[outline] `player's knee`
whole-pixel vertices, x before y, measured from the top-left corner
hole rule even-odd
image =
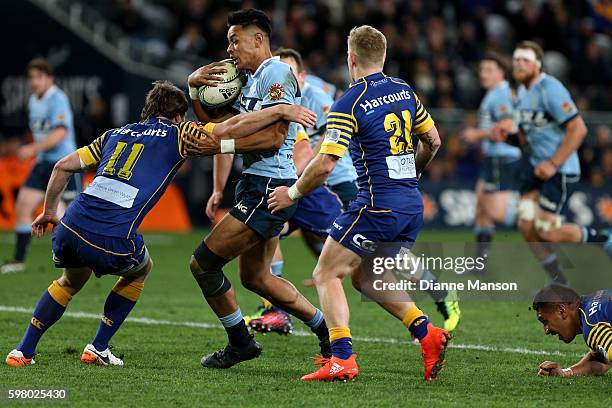
[[[528,234],[532,230],[534,221],[536,217],[537,209],[537,205],[535,201],[530,199],[524,199],[524,198],[519,201],[518,210],[518,220],[517,225],[519,229],[523,234],[523,235]]]
[[[204,272],[200,266],[194,255],[192,255],[190,261],[190,269],[192,273],[194,276],[199,275],[204,273]]]
[[[190,268],[194,277],[201,289],[205,297],[214,297],[224,295],[231,287],[231,282],[224,276],[222,268],[229,261],[214,254],[203,242],[194,252],[190,264]]]
[[[534,226],[536,231],[538,235],[543,241],[554,242],[556,241],[558,236],[557,231],[560,227],[562,223],[561,217],[557,215],[550,217],[537,217],[534,221]]]
[[[15,202],[15,214],[17,222],[21,222],[24,220],[29,222],[31,218],[34,209],[31,203],[27,202],[24,198]]]
[[[152,269],[154,265],[153,261],[149,257],[149,259],[146,265],[138,272],[132,277],[135,282],[139,282],[144,283],[148,275]]]
[[[88,279],[89,275],[83,276],[78,276],[73,274],[65,273],[57,280],[58,284],[70,294],[74,295],[80,291],[83,287]]]
[[[265,280],[258,276],[241,276],[241,282],[242,286],[248,290],[261,295],[265,295],[267,286]]]
[[[313,280],[316,286],[325,282],[331,279],[342,279],[348,275],[349,271],[342,268],[335,267],[329,268],[325,268],[317,266],[313,272]]]
[[[537,209],[537,205],[535,201],[531,199],[522,198],[519,202],[518,209],[518,216],[519,220],[529,222],[533,222],[536,217]]]

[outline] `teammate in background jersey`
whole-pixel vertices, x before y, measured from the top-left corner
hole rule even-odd
[[[612,290],[600,290],[592,294],[580,297],[573,289],[566,286],[553,284],[540,290],[535,296],[532,307],[536,312],[538,320],[543,324],[545,335],[557,335],[560,340],[566,343],[571,343],[578,334],[582,334],[589,351],[580,361],[567,368],[562,368],[557,362],[547,361],[540,364],[538,374],[544,376],[559,376],[564,377],[586,375],[604,375],[612,366]]]
[[[188,155],[188,151],[182,138],[195,138],[202,141],[206,149],[200,146],[198,153],[213,154],[220,152],[220,138],[235,138],[236,151],[277,148],[284,141],[286,126],[272,124],[280,119],[296,120],[308,111],[301,107],[277,106],[265,111],[240,115],[216,125],[211,123],[201,126],[194,122],[183,122],[188,106],[187,99],[182,91],[167,81],[158,81],[147,95],[142,115],[142,121],[107,131],[88,146],[81,148],[58,161],[53,170],[45,196],[44,212],[32,223],[31,231],[34,236],[43,236],[49,224],[55,225],[52,242],[55,267],[64,268],[63,275],[52,283],[39,300],[30,323],[20,344],[7,355],[6,362],[13,367],[34,364],[33,358],[38,342],[45,331],[61,317],[73,296],[80,291],[93,273],[98,277],[109,274],[120,276],[107,298],[98,331],[92,342],[85,347],[81,360],[87,364],[106,365],[123,365],[123,361],[112,354],[108,348],[108,343],[137,302],[143,288],[145,279],[153,265],[141,235],[136,232],[142,220],[159,199]],[[72,174],[84,169],[96,169],[96,175],[92,183],[70,206],[60,222],[57,212],[60,197]]]
[[[352,379],[358,375],[358,367],[352,349],[352,337],[348,325],[349,311],[342,284],[343,277],[352,276],[354,286],[360,290],[360,270],[362,259],[373,253],[376,243],[393,242],[410,248],[422,224],[423,204],[418,187],[418,179],[437,151],[441,142],[433,121],[413,91],[404,81],[386,76],[382,71],[386,55],[386,39],[381,32],[370,26],[352,28],[348,40],[347,64],[353,82],[345,94],[333,104],[328,117],[326,135],[318,154],[308,166],[297,182],[290,187],[277,187],[267,202],[273,213],[294,205],[296,200],[323,183],[334,167],[338,159],[349,149],[358,175],[359,192],[357,198],[334,223],[313,275],[324,315],[329,325],[332,356],[319,370],[301,378],[307,381],[329,381],[339,379]],[[434,380],[444,364],[444,356],[449,337],[447,332],[432,325],[425,314],[412,302],[398,302],[378,301],[379,305],[403,323],[420,342],[425,364],[425,380]],[[414,133],[420,142],[415,154],[410,137]]]
[[[297,80],[302,95],[300,103],[317,114],[317,121],[313,126],[306,130],[298,124],[291,124],[289,131],[294,133],[293,160],[296,167],[296,174],[299,176],[313,156],[313,148],[318,148],[309,137],[309,133],[318,140],[320,133],[324,131],[328,111],[334,101],[322,90],[304,83],[306,74],[301,55],[293,49],[281,48],[274,53],[283,62],[288,64]],[[285,238],[295,230],[300,229],[302,237],[314,256],[318,258],[332,223],[342,210],[342,200],[326,186],[320,186],[302,199],[298,201],[296,211],[290,219],[280,235],[281,240]],[[264,298],[262,303],[254,314],[250,316],[245,316],[245,320],[251,329],[261,332],[276,332],[282,334],[290,334],[293,328],[291,316],[281,309],[272,305]],[[281,277],[284,262],[280,244],[276,249],[271,266],[271,271],[276,276]],[[355,172],[351,162],[349,162],[352,172]]]
[[[521,167],[521,178],[518,226],[525,240],[531,243],[538,242],[552,243],[561,242],[588,242],[606,246],[609,255],[612,251],[612,242],[608,235],[589,228],[563,222],[568,201],[580,178],[580,166],[577,152],[587,133],[587,129],[567,89],[555,78],[542,72],[543,50],[535,43],[526,41],[518,44],[513,54],[513,75],[519,85],[517,105],[519,126],[526,138],[530,151],[528,158]],[[566,279],[559,267],[556,254],[550,245],[531,245],[533,252],[554,281],[566,284]]]
[[[29,85],[33,93],[30,97],[28,105],[29,125],[35,142],[20,147],[18,154],[19,158],[24,160],[36,157],[36,162],[28,178],[19,191],[15,205],[16,213],[16,242],[13,259],[0,267],[0,273],[22,272],[25,268],[25,259],[31,236],[32,214],[43,200],[46,187],[55,163],[67,154],[76,149],[72,110],[66,94],[54,84],[54,75],[52,66],[43,58],[35,58],[28,64],[26,72]],[[72,200],[80,190],[82,185],[80,175],[71,177],[63,197],[66,200]],[[62,201],[61,213],[66,208]]]
[[[507,69],[503,58],[496,54],[490,54],[480,62],[479,70],[480,84],[487,92],[482,101],[479,108],[479,123],[478,128],[469,128],[464,130],[463,137],[468,143],[476,143],[482,141],[482,147],[485,157],[482,172],[476,187],[477,203],[474,230],[478,244],[476,257],[487,258],[490,244],[495,230],[495,224],[503,224],[509,226],[515,225],[517,213],[516,191],[518,187],[516,181],[520,164],[521,153],[520,148],[501,142],[493,142],[491,139],[496,126],[511,132],[513,128],[513,100],[512,91],[505,77]]]
[[[337,88],[336,86],[313,74],[306,74],[305,79],[305,83],[316,87],[323,90],[328,96],[332,98],[332,100],[336,98]]]
[[[303,321],[318,337],[322,356],[330,356],[328,330],[320,310],[315,307],[288,281],[270,273],[271,264],[281,230],[294,213],[295,205],[272,215],[265,204],[269,194],[275,187],[292,185],[297,178],[292,156],[294,136],[290,134],[280,148],[256,154],[251,153],[243,155],[243,173],[236,189],[236,205],[214,228],[194,252],[191,262],[191,270],[205,298],[227,331],[229,345],[204,357],[201,365],[213,368],[228,368],[242,361],[258,357],[262,347],[250,336],[230,282],[223,273],[223,267],[232,259],[240,257],[239,270],[241,282],[247,288]],[[248,80],[233,108],[242,112],[266,110],[273,106],[299,104],[300,91],[296,79],[289,66],[273,56],[270,47],[271,24],[267,15],[260,10],[246,9],[228,15],[228,53],[238,67],[250,73]],[[220,202],[232,163],[232,156],[216,155],[214,161],[214,182],[213,193],[207,205],[207,215],[213,216]],[[203,85],[214,86],[215,63],[197,69],[188,79],[194,110],[202,121],[214,113],[204,111],[193,89]],[[233,145],[223,144],[222,153],[234,153]]]

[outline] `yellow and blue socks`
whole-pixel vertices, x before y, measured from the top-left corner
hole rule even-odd
[[[117,282],[107,297],[104,307],[104,312],[97,332],[92,342],[93,346],[98,350],[102,351],[108,348],[108,344],[110,340],[117,331],[133,308],[138,300],[145,284],[141,282],[134,282],[120,277]]]
[[[233,346],[240,347],[244,347],[249,344],[251,339],[242,314],[239,307],[236,311],[223,317],[218,317],[227,334],[229,343]]]
[[[422,340],[427,334],[427,327],[429,322],[428,318],[418,307],[414,306],[408,310],[402,321],[404,325],[418,340]]]
[[[33,313],[31,321],[17,349],[23,353],[26,358],[32,358],[35,353],[36,347],[40,339],[47,329],[60,319],[72,297],[59,283],[56,279],[42,295]]]
[[[353,354],[352,345],[352,338],[349,327],[334,327],[329,329],[329,335],[331,343],[332,355],[343,360],[347,359]]]
[[[31,224],[18,224],[15,229],[16,237],[16,244],[14,252],[14,261],[19,262],[24,262],[25,260],[27,249],[29,245],[31,238],[31,233],[32,229]]]

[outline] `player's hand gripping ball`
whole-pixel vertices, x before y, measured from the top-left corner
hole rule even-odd
[[[199,99],[202,105],[207,108],[219,108],[233,103],[240,94],[241,89],[246,83],[247,78],[245,73],[237,68],[231,59],[222,60],[223,65],[214,68],[219,69],[224,69],[226,72],[214,75],[219,77],[221,80],[215,83],[215,86],[201,86],[198,90]]]

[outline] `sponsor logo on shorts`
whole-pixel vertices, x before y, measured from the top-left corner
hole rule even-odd
[[[332,224],[334,228],[340,231],[344,228],[343,227],[335,222],[332,223],[334,224]]]
[[[362,249],[367,252],[373,253],[376,250],[377,246],[374,242],[368,239],[364,236],[360,234],[355,234],[353,237],[352,241],[353,245],[354,245]]]
[[[241,212],[244,214],[246,214],[248,210],[248,207],[244,204],[241,202],[240,202],[236,204],[235,208],[236,208]]]

